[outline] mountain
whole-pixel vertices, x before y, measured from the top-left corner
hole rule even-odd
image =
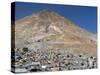
[[[58,50],[56,49],[65,50],[63,49],[73,51],[77,53],[83,53],[96,56],[97,54],[97,40],[93,35],[91,32],[89,32],[86,30],[82,28],[77,25],[76,25],[72,22],[59,14],[55,12],[46,10],[42,10],[44,11],[37,12],[31,15],[25,17],[19,20],[15,21],[15,47],[18,48],[28,47],[31,50],[38,50],[51,49],[56,50],[54,49]]]

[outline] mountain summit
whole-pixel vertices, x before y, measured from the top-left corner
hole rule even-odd
[[[62,49],[73,51],[77,53],[85,53],[91,55],[96,55],[97,45],[97,40],[93,35],[93,34],[80,27],[79,26],[74,24],[74,23],[67,19],[57,13],[50,10],[44,10],[33,14],[29,16],[27,16],[21,19],[16,21],[15,24],[15,47],[18,48],[28,47],[31,50],[38,50],[51,49],[55,49],[57,50]]]

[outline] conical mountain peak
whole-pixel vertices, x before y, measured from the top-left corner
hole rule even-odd
[[[24,46],[23,47],[27,45],[26,42],[31,43],[32,45],[32,43],[37,41],[40,40],[44,41],[49,40],[50,45],[52,43],[51,47],[54,48],[55,48],[55,47],[64,49],[66,48],[70,48],[74,50],[75,47],[75,51],[77,47],[77,51],[81,52],[80,51],[80,48],[82,52],[90,52],[91,49],[91,53],[89,54],[96,54],[96,44],[97,46],[96,39],[93,37],[92,37],[90,32],[86,31],[82,28],[78,27],[78,26],[73,24],[70,20],[68,20],[62,16],[51,10],[46,10],[48,9],[44,10],[43,10],[39,12],[33,14],[22,19],[18,21],[19,22],[15,24],[15,31],[16,31],[15,33],[16,47]],[[61,45],[60,47],[58,46]]]
[[[54,17],[58,17],[58,19],[60,15],[52,10],[48,9],[46,9],[41,11],[37,14],[42,18],[46,18],[46,19]]]
[[[47,13],[54,12],[54,11],[49,9],[45,9],[40,11],[42,13]]]

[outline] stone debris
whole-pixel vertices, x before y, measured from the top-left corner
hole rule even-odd
[[[88,69],[97,68],[97,58],[93,56],[91,56],[84,54],[73,53],[73,51],[71,54],[71,50],[69,53],[68,50],[57,50],[59,51],[50,49],[48,50],[29,50],[29,49],[25,47],[26,48],[20,49],[15,50],[15,64],[13,66],[16,70],[16,72],[29,72],[44,71],[60,71],[69,70],[84,69]]]

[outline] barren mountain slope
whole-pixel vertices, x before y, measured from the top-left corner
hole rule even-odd
[[[79,27],[67,19],[52,11],[40,11],[40,12],[32,14],[32,15],[26,17],[15,22],[15,47],[18,48],[29,47],[31,46],[30,50],[31,49],[39,49],[41,50],[50,48],[48,49],[66,49],[71,50],[77,52],[86,53],[94,55],[96,55],[97,45],[97,40],[98,39],[94,38],[93,34]]]

